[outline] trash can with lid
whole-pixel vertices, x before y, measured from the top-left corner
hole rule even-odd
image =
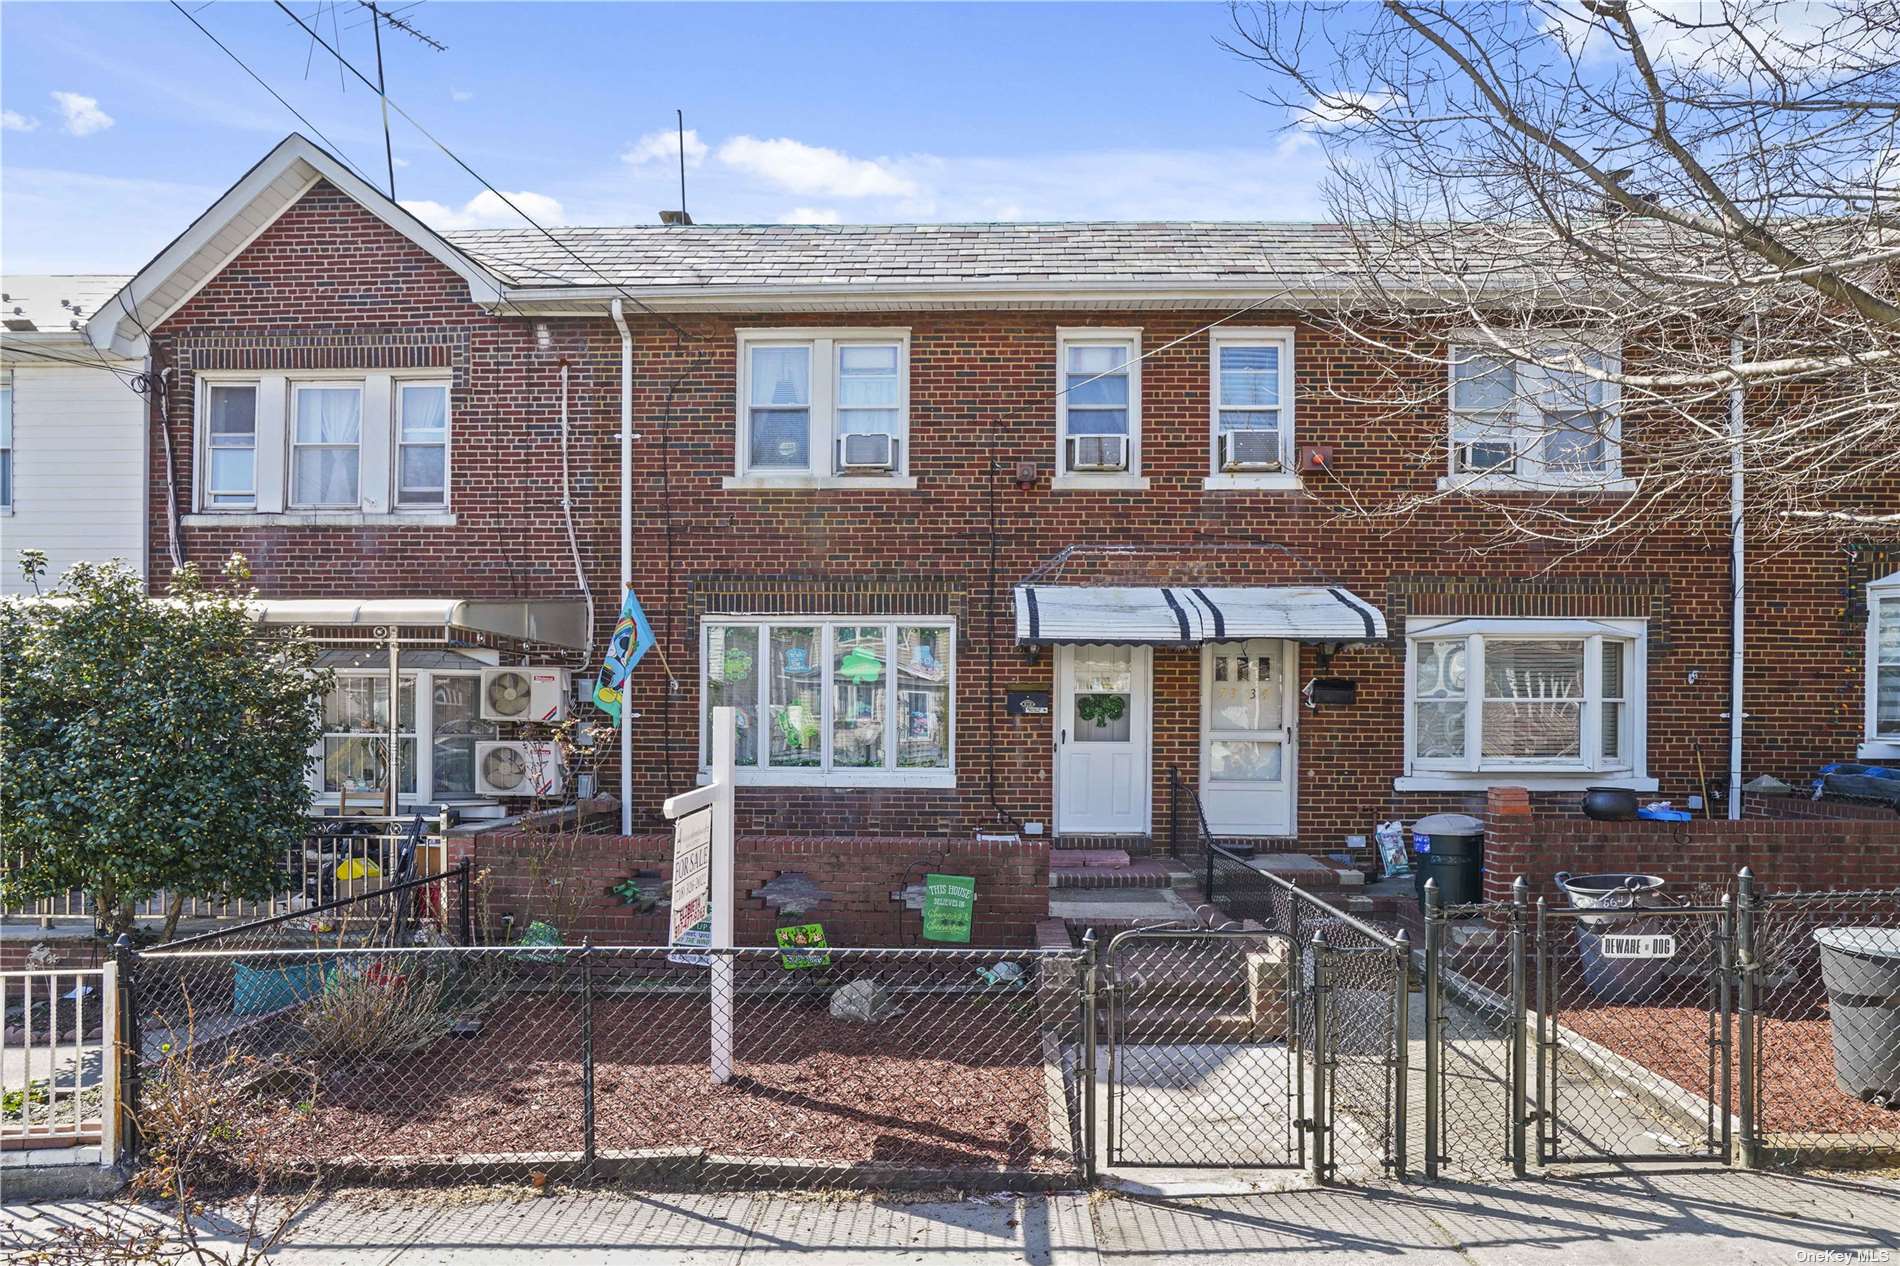
[[[1586,987],[1603,1001],[1642,1002],[1659,992],[1669,979],[1668,961],[1675,956],[1678,944],[1658,920],[1644,918],[1642,911],[1663,905],[1661,893],[1666,881],[1654,875],[1616,872],[1577,876],[1560,871],[1553,878],[1573,909],[1604,911],[1576,919],[1578,954]]]
[[[1483,823],[1470,815],[1446,813],[1421,818],[1413,827],[1413,865],[1416,894],[1423,905],[1425,881],[1436,879],[1441,901],[1447,905],[1474,903],[1482,900]]]
[[[1900,1107],[1900,928],[1862,927],[1817,928],[1812,934],[1819,948],[1821,970],[1828,997],[1835,1072],[1838,1085],[1848,1095],[1889,1108]]]

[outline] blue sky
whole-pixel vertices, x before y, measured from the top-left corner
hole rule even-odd
[[[735,222],[1131,218],[1300,219],[1322,215],[1318,148],[1249,96],[1263,73],[1216,45],[1229,28],[1225,4],[533,4],[394,1],[399,13],[449,46],[439,53],[385,30],[390,96],[539,219],[574,224],[647,223],[677,199],[672,109],[685,108],[690,140],[689,207],[699,221]],[[144,262],[298,121],[169,5],[4,2],[0,14],[0,264],[6,272],[130,271]],[[377,100],[271,4],[186,0],[186,7],[380,184],[384,170]],[[399,118],[394,124],[399,197],[442,228],[519,224]],[[367,71],[374,63],[366,14],[358,4],[293,3]]]

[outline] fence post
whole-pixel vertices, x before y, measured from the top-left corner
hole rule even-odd
[[[464,856],[458,864],[459,875],[458,916],[460,943],[464,948],[474,945],[472,917],[472,858]]]
[[[582,1057],[583,1170],[591,1175],[596,1157],[595,1124],[595,1070],[593,1029],[592,946],[590,937],[584,939],[580,955],[582,991],[581,1027]]]
[[[1396,935],[1393,1028],[1394,1051],[1393,1072],[1393,1123],[1394,1175],[1402,1181],[1407,1176],[1408,1150],[1409,1071],[1410,945],[1408,933],[1401,928]]]
[[[1329,1062],[1328,1011],[1326,999],[1326,940],[1324,927],[1315,931],[1311,945],[1314,963],[1313,970],[1312,1006],[1313,1020],[1312,1103],[1311,1126],[1313,1139],[1312,1176],[1316,1183],[1323,1184],[1328,1180],[1330,1168],[1328,1159],[1329,1127],[1327,1098]]]
[[[1082,1050],[1081,1054],[1083,1117],[1082,1144],[1082,1175],[1085,1186],[1093,1186],[1097,1172],[1097,1122],[1096,1118],[1098,1025],[1099,947],[1094,929],[1090,928],[1084,933],[1083,942],[1081,1015],[1082,1023]]]
[[[1744,867],[1737,877],[1735,967],[1739,974],[1738,1053],[1739,1074],[1740,1160],[1743,1169],[1759,1168],[1757,1113],[1760,1090],[1756,1061],[1756,998],[1758,960],[1756,942],[1756,901],[1755,880],[1751,869]]]
[[[1526,1078],[1528,1070],[1526,1038],[1527,977],[1525,920],[1528,904],[1528,883],[1520,876],[1513,881],[1510,917],[1511,966],[1510,1075],[1510,1156],[1514,1177],[1523,1178],[1526,1172]]]
[[[1441,1132],[1440,1072],[1442,1055],[1441,988],[1442,896],[1435,879],[1428,879],[1424,885],[1425,1027],[1425,1085],[1424,1090],[1425,1174],[1428,1181],[1437,1179],[1439,1171]]]
[[[138,957],[128,933],[121,933],[114,944],[114,957],[118,978],[119,1015],[116,1022],[121,1044],[118,1054],[121,1061],[120,1090],[121,1118],[116,1124],[121,1132],[120,1154],[128,1164],[137,1161],[140,1144],[138,1115],[142,1094],[141,1058],[142,1050],[138,1008]]]
[[[1556,1137],[1547,1113],[1555,1111],[1555,1103],[1546,1104],[1546,1068],[1549,1058],[1548,1017],[1551,1004],[1551,986],[1549,966],[1549,932],[1547,899],[1540,895],[1535,905],[1535,943],[1537,948],[1536,1003],[1535,1015],[1537,1024],[1533,1118],[1537,1126],[1537,1161],[1541,1167],[1549,1162],[1547,1141]]]

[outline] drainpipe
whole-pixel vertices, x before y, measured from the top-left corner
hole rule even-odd
[[[1744,576],[1744,446],[1745,430],[1743,389],[1739,375],[1730,390],[1729,413],[1731,483],[1730,487],[1731,585],[1732,592],[1729,733],[1728,817],[1733,821],[1741,818],[1742,751],[1744,716],[1745,581]],[[1740,335],[1731,337],[1731,366],[1740,366],[1744,352]]]
[[[622,301],[616,297],[611,303],[611,313],[621,339],[620,407],[620,577],[622,599],[633,582],[633,552],[631,468],[633,460],[632,395],[633,350],[631,334],[625,319]],[[631,743],[633,714],[623,694],[620,717],[619,766],[620,833],[627,836],[632,830],[632,783]]]

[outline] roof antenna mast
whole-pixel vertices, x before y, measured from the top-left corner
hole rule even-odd
[[[676,109],[678,136],[680,192],[679,204],[682,221],[690,224],[690,218],[687,214],[686,199],[686,165],[683,114],[683,109]]]

